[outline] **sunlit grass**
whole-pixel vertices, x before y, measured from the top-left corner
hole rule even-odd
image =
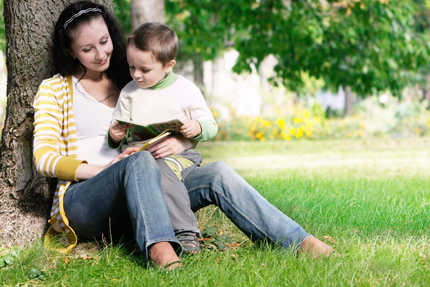
[[[319,239],[327,238],[333,241],[332,245],[343,255],[339,258],[315,259],[305,256],[295,257],[292,252],[272,249],[267,246],[257,247],[250,243],[217,209],[207,208],[197,213],[201,229],[212,225],[220,233],[228,234],[240,246],[221,251],[216,248],[204,249],[200,254],[182,259],[186,268],[170,273],[142,266],[142,260],[138,254],[133,254],[133,247],[105,245],[101,243],[102,249],[94,251],[94,243],[67,256],[44,250],[38,242],[20,252],[9,265],[0,269],[0,282],[6,286],[36,286],[40,285],[55,286],[229,286],[427,286],[430,281],[430,138],[409,140],[333,141],[273,142],[260,143],[218,142],[200,144],[198,149],[203,155],[205,164],[217,160],[224,160],[232,166],[271,202]],[[0,250],[0,255],[10,254],[11,250]]]

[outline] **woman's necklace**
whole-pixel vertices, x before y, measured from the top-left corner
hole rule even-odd
[[[110,90],[111,92],[111,82],[112,81],[108,80],[107,92],[108,91],[108,95],[104,98],[100,100],[96,99],[93,95],[88,87],[87,88],[82,80],[80,82],[82,86],[86,92],[87,93],[95,100],[98,102],[103,104],[104,101],[108,100],[106,105],[109,107],[111,107],[108,99],[111,97],[116,95],[117,93],[114,92],[110,93],[109,92]],[[88,98],[85,94],[84,92],[84,96]]]

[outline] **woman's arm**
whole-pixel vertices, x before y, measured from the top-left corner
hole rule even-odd
[[[151,153],[155,159],[162,158],[166,157],[166,156],[178,154],[182,152],[187,149],[191,148],[195,146],[195,142],[189,139],[184,138],[182,135],[176,135],[169,138],[147,149],[147,151]]]
[[[90,178],[96,175],[103,170],[108,167],[112,165],[122,159],[138,151],[140,147],[131,147],[129,148],[128,148],[123,152],[112,160],[111,162],[104,166],[93,165],[84,163],[80,164],[77,168],[75,174],[77,180],[85,180]]]
[[[74,123],[68,121],[65,117],[64,105],[68,103],[68,96],[64,90],[63,86],[66,79],[59,77],[53,77],[53,78],[43,81],[34,100],[35,115],[34,116],[34,133],[33,152],[36,168],[39,173],[48,177],[55,177],[67,180],[75,180],[75,171],[80,164],[85,161],[72,158],[74,154],[76,155],[77,148],[76,143],[77,140],[76,135],[69,131],[75,129]],[[67,154],[72,156],[64,156],[61,152],[67,152]]]
[[[107,166],[98,166],[87,164],[86,161],[77,159],[77,137],[76,133],[70,132],[75,130],[74,122],[69,122],[65,114],[67,114],[64,105],[68,100],[68,95],[63,90],[63,78],[55,77],[42,82],[34,101],[35,114],[34,119],[34,136],[33,153],[37,171],[41,174],[48,177],[54,177],[66,180],[84,180],[90,178],[109,166],[138,150],[138,148],[132,148],[128,149],[116,157]]]

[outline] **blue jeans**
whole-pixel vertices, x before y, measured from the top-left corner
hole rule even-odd
[[[108,238],[111,234],[120,236],[130,230],[130,224],[134,230],[135,238],[144,256],[148,260],[148,251],[150,246],[155,243],[166,241],[171,243],[175,249],[181,248],[170,224],[169,215],[160,190],[160,172],[158,166],[152,156],[147,152],[138,152],[119,161],[88,180],[72,184],[68,189],[64,197],[64,208],[71,227],[73,228],[79,237],[88,238],[101,238],[102,234]]]
[[[185,180],[185,184],[188,190],[192,209],[194,212],[206,206],[213,204],[217,205],[236,226],[255,242],[264,241],[268,241],[280,247],[295,247],[297,251],[305,239],[310,236],[303,228],[271,204],[229,166],[223,162],[215,162],[204,166],[195,168],[188,176]]]
[[[123,228],[126,224],[129,216],[133,225],[136,240],[147,259],[148,247],[157,242],[168,241],[174,244],[178,243],[172,229],[167,211],[160,190],[160,175],[157,164],[147,152],[139,152],[120,161],[87,181],[74,184],[67,190],[64,201],[65,210],[71,226],[79,236],[88,238],[99,237],[103,233],[108,236],[111,230],[119,234],[126,232]],[[276,208],[265,199],[228,165],[222,162],[215,162],[205,166],[195,168],[184,181],[189,193],[191,207],[194,212],[211,204],[217,205],[235,225],[254,241],[258,242],[266,240],[280,247],[288,248],[293,247],[299,249],[304,240],[310,235],[304,231],[302,227]]]

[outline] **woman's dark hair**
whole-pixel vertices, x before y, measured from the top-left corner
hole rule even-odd
[[[116,83],[119,89],[122,89],[131,79],[126,58],[126,52],[125,43],[120,30],[119,26],[114,18],[103,5],[97,4],[90,1],[79,1],[70,5],[62,12],[57,21],[54,33],[53,58],[55,72],[65,76],[70,76],[75,72],[78,66],[82,66],[78,59],[72,57],[67,51],[71,46],[73,40],[71,34],[78,26],[89,23],[96,18],[102,16],[107,26],[113,45],[113,50],[109,67],[106,72]],[[99,9],[101,12],[97,10],[90,10],[90,12],[80,14],[76,16],[79,12],[90,8]],[[69,22],[68,23],[64,29],[65,22]]]

